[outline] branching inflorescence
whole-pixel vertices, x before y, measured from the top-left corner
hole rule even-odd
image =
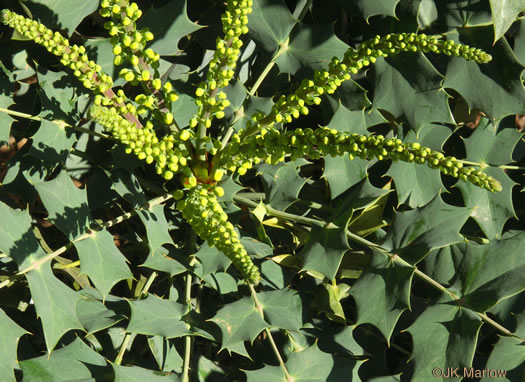
[[[162,81],[159,71],[159,54],[146,46],[155,36],[147,29],[137,30],[136,21],[143,15],[137,4],[124,0],[102,0],[100,14],[109,19],[104,25],[111,37],[115,66],[125,65],[118,74],[130,84],[142,88],[132,102],[122,89],[114,92],[112,78],[101,71],[101,67],[88,59],[84,46],[70,45],[66,38],[39,23],[7,10],[2,11],[1,18],[3,22],[60,57],[61,63],[70,68],[83,84],[96,95],[88,116],[107,130],[132,153],[149,164],[155,163],[157,173],[169,181],[178,173],[184,190],[177,190],[174,195],[178,202],[177,207],[196,233],[231,259],[247,281],[256,285],[260,279],[259,271],[250,258],[217,198],[225,193],[218,184],[227,172],[243,175],[252,166],[262,161],[273,164],[306,156],[316,159],[327,155],[357,157],[365,159],[394,160],[423,164],[493,192],[502,190],[499,182],[474,167],[463,167],[462,162],[415,143],[404,143],[396,138],[340,132],[328,128],[284,130],[281,126],[309,112],[309,106],[320,104],[322,94],[331,94],[346,80],[381,57],[407,52],[433,52],[485,63],[491,60],[491,56],[481,50],[423,34],[403,33],[377,37],[360,45],[357,49],[349,48],[342,59],[333,57],[327,70],[316,70],[312,79],[304,79],[293,94],[279,96],[269,113],[255,113],[244,128],[219,142],[213,135],[212,122],[225,116],[224,109],[230,105],[225,92],[219,90],[228,85],[234,76],[236,64],[243,43],[241,37],[248,32],[248,17],[251,12],[252,0],[228,0],[222,19],[224,36],[217,38],[214,56],[210,62],[206,80],[200,83],[195,92],[198,109],[186,126],[177,126],[170,106],[179,99],[171,83]]]

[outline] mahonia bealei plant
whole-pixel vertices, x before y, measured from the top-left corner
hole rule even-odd
[[[241,37],[248,32],[248,20],[253,0],[228,0],[222,18],[223,36],[216,39],[216,48],[205,79],[195,90],[197,112],[185,126],[178,126],[170,109],[178,97],[170,82],[161,80],[159,72],[159,54],[146,45],[155,38],[149,29],[137,30],[136,22],[143,15],[137,4],[124,0],[102,0],[100,14],[109,20],[104,25],[111,37],[115,66],[123,66],[118,75],[141,90],[133,100],[128,99],[122,89],[114,90],[111,77],[101,71],[101,67],[87,57],[85,47],[70,44],[66,38],[41,24],[7,10],[2,10],[1,21],[60,57],[62,64],[70,68],[83,85],[94,93],[94,104],[89,111],[89,117],[108,131],[132,153],[149,164],[155,164],[157,173],[167,180],[179,177],[182,187],[174,192],[177,207],[195,232],[211,246],[215,246],[231,260],[249,283],[256,284],[261,280],[259,270],[253,263],[217,198],[225,194],[218,184],[227,173],[244,175],[254,164],[262,162],[273,164],[306,156],[313,159],[329,156],[348,155],[350,159],[357,157],[364,159],[395,160],[423,164],[493,192],[502,190],[498,181],[473,167],[464,167],[462,162],[415,143],[403,143],[400,139],[340,132],[325,127],[286,130],[284,126],[296,118],[309,113],[309,106],[320,104],[323,93],[331,94],[360,70],[374,63],[377,58],[408,52],[434,52],[486,64],[492,57],[481,50],[436,37],[412,33],[389,34],[363,43],[356,49],[350,47],[343,58],[332,58],[327,70],[316,70],[312,79],[304,79],[293,94],[279,96],[269,113],[255,113],[245,127],[235,133],[231,127],[222,137],[217,137],[213,128],[213,120],[223,118],[230,103],[225,92],[219,90],[229,84],[235,74],[236,63],[243,45]]]

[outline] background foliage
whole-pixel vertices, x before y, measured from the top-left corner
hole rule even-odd
[[[168,195],[170,185],[160,180],[151,168],[125,154],[122,147],[92,134],[100,129],[84,117],[91,97],[45,50],[2,27],[0,46],[0,150],[2,165],[0,195],[0,287],[0,374],[2,381],[126,381],[229,380],[285,380],[285,370],[294,381],[433,380],[432,367],[508,369],[505,381],[525,378],[524,321],[525,284],[523,176],[523,66],[525,62],[525,28],[521,31],[523,0],[325,0],[256,0],[235,80],[227,90],[233,108],[218,128],[241,127],[255,110],[269,111],[271,97],[294,90],[300,80],[348,49],[374,36],[395,32],[445,34],[447,38],[484,49],[494,57],[487,65],[429,54],[405,54],[378,61],[293,125],[304,127],[328,126],[341,131],[394,135],[408,142],[416,141],[483,167],[504,186],[501,193],[490,193],[415,164],[327,158],[314,161],[307,158],[275,166],[263,164],[222,184],[227,194],[221,199],[263,275],[256,302],[225,256],[196,240]],[[152,47],[162,55],[161,72],[174,83],[182,98],[174,104],[174,118],[184,125],[194,113],[193,93],[204,74],[220,28],[221,2],[212,0],[138,1],[144,12],[141,26],[149,26],[157,37]],[[35,18],[86,46],[89,54],[121,85],[113,68],[111,46],[97,11],[98,1],[62,0],[3,1],[3,7]],[[268,74],[255,95],[250,91],[262,73]],[[285,365],[281,367],[272,348],[277,348]]]

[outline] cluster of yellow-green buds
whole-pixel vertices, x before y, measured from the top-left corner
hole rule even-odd
[[[376,62],[377,58],[405,52],[430,52],[461,57],[481,63],[488,63],[493,57],[480,49],[471,47],[448,40],[444,41],[435,36],[429,36],[424,34],[406,33],[390,34],[384,36],[378,36],[360,45],[357,49],[349,48],[344,55],[343,59],[333,57],[327,70],[318,70],[314,72],[314,78],[310,80],[304,79],[294,94],[280,97],[267,115],[260,113],[254,115],[247,125],[248,131],[252,132],[264,126],[271,127],[276,123],[288,123],[302,114],[308,114],[308,105],[318,105],[321,101],[320,96],[325,93],[332,94],[344,81],[348,80],[360,70]]]
[[[126,152],[135,154],[139,159],[144,160],[149,164],[155,162],[157,173],[162,176],[167,180],[171,180],[176,173],[191,171],[188,166],[189,153],[182,144],[181,140],[176,138],[172,135],[167,135],[163,138],[159,140],[154,130],[152,122],[148,121],[143,128],[138,129],[136,125],[123,118],[117,109],[114,107],[109,108],[96,105],[89,108],[90,118],[102,126],[108,131],[111,132],[114,138],[126,145]]]
[[[118,75],[133,85],[142,84],[146,94],[138,94],[134,99],[139,105],[137,109],[138,114],[145,115],[149,112],[158,120],[169,126],[175,121],[171,110],[171,103],[176,101],[179,97],[170,82],[162,83],[158,70],[160,55],[151,48],[146,48],[147,43],[155,38],[153,34],[147,27],[141,30],[136,30],[136,22],[142,16],[142,12],[136,3],[125,0],[102,0],[100,14],[111,19],[103,25],[108,29],[113,47],[114,61],[115,65],[129,63],[132,68],[122,68]]]
[[[288,154],[292,160],[307,156],[315,160],[327,155],[334,156],[348,155],[351,160],[357,157],[362,159],[395,160],[420,164],[425,164],[431,168],[438,169],[445,174],[469,182],[493,192],[501,191],[501,184],[496,180],[483,172],[472,167],[464,167],[462,162],[451,156],[446,156],[440,152],[434,151],[417,143],[404,143],[398,138],[386,138],[380,135],[362,135],[355,133],[344,133],[325,127],[313,130],[309,128],[286,131],[280,131],[274,128],[262,130],[259,134],[246,137],[242,142],[239,136],[233,138],[239,144],[229,145],[225,152],[221,157],[220,165],[228,167],[235,167],[242,166],[252,158],[259,158],[273,164],[283,161]]]
[[[15,30],[22,35],[32,40],[46,48],[51,53],[60,57],[60,61],[64,66],[69,67],[86,88],[93,90],[93,91],[103,93],[110,89],[113,85],[112,78],[101,71],[101,66],[90,60],[89,60],[84,46],[70,45],[68,39],[64,37],[58,32],[54,32],[38,22],[17,14],[9,10],[5,9],[1,11],[1,21]]]
[[[207,75],[207,82],[200,83],[196,91],[196,103],[198,107],[197,115],[190,120],[190,126],[195,127],[198,123],[202,123],[209,128],[214,117],[220,119],[224,117],[224,108],[230,105],[225,93],[219,93],[216,100],[217,91],[220,88],[226,87],[234,76],[236,64],[243,43],[240,37],[244,34],[248,33],[248,16],[252,11],[252,0],[227,0],[226,9],[224,13],[221,17],[224,37],[218,37],[216,41],[216,48],[214,55],[209,64],[209,69]]]
[[[228,257],[241,273],[246,280],[253,284],[258,284],[261,277],[258,268],[254,265],[245,248],[240,241],[239,237],[228,217],[220,205],[214,192],[207,189],[199,185],[186,192],[185,198],[178,201],[177,208],[181,211],[184,218],[198,235],[205,240],[212,247],[214,246]],[[175,194],[175,198],[181,198],[183,193],[179,192]]]

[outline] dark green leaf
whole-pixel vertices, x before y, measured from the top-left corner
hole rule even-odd
[[[288,37],[297,21],[291,15],[285,3],[281,0],[254,0],[252,7],[253,11],[249,18],[250,35],[256,42],[260,43],[264,50],[270,52],[274,52]]]
[[[417,262],[425,256],[433,249],[439,248],[462,241],[459,231],[473,210],[469,208],[454,207],[443,202],[440,196],[436,196],[432,201],[423,207],[419,207],[413,210],[402,212],[396,212],[392,225],[392,229],[388,233],[383,244],[387,248],[394,252],[399,254],[411,262]]]
[[[388,343],[395,326],[402,312],[410,308],[410,298],[411,282],[414,270],[408,266],[392,260],[383,254],[374,252],[371,262],[369,266],[351,289],[350,293],[355,299],[357,306],[357,324],[369,323],[375,326],[381,333]]]
[[[426,309],[406,331],[411,334],[413,343],[412,361],[414,365],[414,373],[411,380],[425,380],[432,374],[433,368],[440,368],[445,373],[458,367],[462,375],[464,367],[468,368],[472,367],[472,362],[477,342],[478,333],[482,323],[480,319],[469,310],[461,309],[454,305],[447,302],[441,302]]]
[[[16,381],[12,370],[17,367],[17,348],[20,337],[28,332],[11,320],[7,314],[0,308],[0,326],[2,329],[2,335],[0,338],[0,356],[2,360],[0,364],[0,375],[2,375],[6,382],[11,381]]]
[[[300,296],[294,291],[287,289],[278,290],[258,293],[257,296],[263,308],[266,319],[273,327],[289,330],[298,330],[303,326],[302,315],[302,302]]]
[[[182,336],[188,333],[188,329],[186,323],[180,320],[186,309],[184,306],[173,301],[162,299],[154,295],[149,295],[146,299],[142,300],[129,301],[131,309],[131,318],[128,326],[126,330],[132,333],[137,333],[147,335],[159,335],[168,338],[173,338]]]
[[[174,55],[179,52],[178,45],[181,38],[188,35],[203,27],[193,22],[187,16],[187,10],[186,0],[180,1],[170,1],[165,5],[158,8],[152,8],[139,20],[138,27],[141,28],[148,27],[155,36],[155,41],[149,46],[161,55]]]
[[[525,10],[525,2],[522,0],[489,0],[491,8],[492,14],[492,18],[494,26],[494,42],[500,39],[510,27],[516,19],[520,12]]]
[[[428,123],[438,121],[451,123],[453,122],[448,104],[448,98],[442,87],[443,77],[422,53],[402,53],[401,54],[383,59],[378,59],[375,65],[375,91],[373,101],[376,108],[385,110],[396,118],[404,117],[412,128],[417,129],[421,126]]]
[[[222,334],[222,339],[221,350],[226,349],[230,351],[236,351],[235,346],[243,345],[243,341],[253,341],[261,331],[269,326],[263,319],[257,310],[251,297],[246,297],[226,305],[218,311],[216,315],[210,320],[220,327]]]
[[[53,352],[50,356],[47,355],[19,362],[24,375],[24,381],[34,382],[79,381],[83,379],[89,380],[91,377],[98,381],[104,381],[112,375],[111,370],[107,365],[106,360],[77,337],[73,342],[66,346]]]
[[[67,331],[74,329],[83,329],[82,325],[77,315],[76,307],[81,297],[62,282],[56,278],[52,272],[49,262],[46,262],[37,269],[26,274],[26,276],[38,316],[40,316],[44,333],[47,350],[51,353],[59,340]]]
[[[342,57],[348,48],[346,44],[336,37],[331,26],[323,25],[312,25],[301,23],[294,28],[288,44],[288,49],[275,60],[281,72],[295,74],[300,68],[316,69],[325,68],[333,56]]]

